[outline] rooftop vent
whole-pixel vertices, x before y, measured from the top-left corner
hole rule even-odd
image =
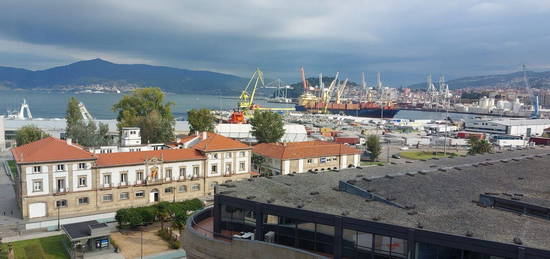
[[[287,186],[291,186],[293,184],[287,183],[282,183],[285,184]]]
[[[296,207],[299,208],[303,208],[304,206],[304,204],[300,203],[302,204],[297,204]]]
[[[267,200],[267,203],[271,204],[272,203],[276,200],[275,199],[271,198]]]
[[[417,228],[422,229],[424,228],[424,225],[421,223],[417,223]]]
[[[257,197],[252,195],[250,196],[245,197],[249,200],[255,199]]]
[[[348,211],[344,211],[340,214],[343,216],[345,216],[349,215],[349,212]]]
[[[361,179],[366,182],[371,182],[372,180],[368,178],[364,177]]]
[[[381,220],[381,217],[380,216],[376,216],[372,218],[373,221],[377,221]]]
[[[406,213],[409,215],[415,215],[419,213],[415,211],[414,211],[410,211]]]
[[[521,239],[517,237],[514,237],[513,239],[513,243],[520,245],[524,244],[523,243]]]
[[[415,173],[409,172],[407,172],[406,175],[409,176],[410,176],[414,177],[415,175]]]
[[[433,168],[437,167],[437,165],[431,165],[428,167]]]
[[[386,175],[385,178],[392,179],[394,179],[394,176],[388,175]]]
[[[319,195],[319,192],[317,191],[313,191],[315,192],[310,192],[310,195]]]
[[[417,208],[416,207],[416,205],[412,204],[414,205],[409,205],[405,206],[405,209],[410,210]]]
[[[469,231],[468,231],[464,234],[468,237],[472,237],[473,236],[473,232]]]

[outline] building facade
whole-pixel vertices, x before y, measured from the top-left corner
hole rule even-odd
[[[24,219],[82,216],[116,211],[121,208],[143,206],[162,201],[177,201],[194,198],[203,198],[213,194],[215,185],[245,178],[249,178],[251,150],[249,146],[213,133],[206,133],[188,138],[195,143],[187,148],[176,147],[172,149],[94,154],[73,143],[50,137],[12,149],[19,173],[17,179],[17,197]]]
[[[254,146],[252,152],[256,155],[264,157],[264,163],[262,163],[260,171],[270,173],[276,175],[284,175],[292,173],[302,173],[310,171],[317,171],[336,170],[344,168],[355,167],[359,166],[360,162],[360,151],[347,145],[321,141],[307,141],[305,142],[283,143],[264,143]]]

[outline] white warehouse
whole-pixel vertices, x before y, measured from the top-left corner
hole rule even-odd
[[[537,136],[541,136],[545,130],[550,128],[550,119],[523,119],[499,118],[497,119],[480,119],[466,120],[464,126],[466,131],[487,133],[492,134],[498,134],[518,136],[528,137]]]

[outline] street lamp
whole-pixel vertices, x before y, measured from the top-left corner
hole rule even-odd
[[[175,202],[175,198],[176,188],[175,186],[172,187],[173,195],[173,202]]]

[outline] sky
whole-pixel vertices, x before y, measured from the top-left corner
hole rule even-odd
[[[529,70],[541,71],[550,70],[550,0],[509,0],[487,1],[461,0],[348,0],[344,1],[324,0],[222,0],[165,0],[99,0],[89,1],[59,0],[1,0],[0,5],[0,65],[39,70],[87,59],[100,58],[117,63],[141,63],[199,70],[207,70],[249,77],[258,66],[267,78],[280,78],[290,83],[299,81],[299,68],[303,66],[308,76],[332,76],[338,71],[343,76],[359,82],[361,72],[366,72],[369,83],[374,83],[376,72],[381,72],[384,84],[398,86],[425,81],[426,74],[444,75],[449,79],[467,76],[514,72],[520,70],[523,63],[527,64]]]

